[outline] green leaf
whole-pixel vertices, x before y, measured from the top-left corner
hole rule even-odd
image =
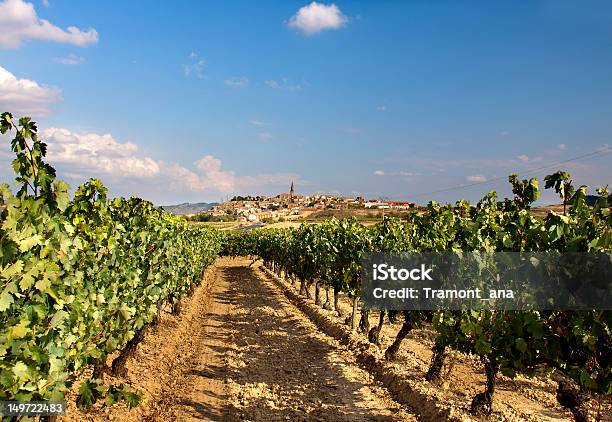
[[[63,371],[65,363],[62,359],[55,357],[51,357],[49,360],[50,367],[49,372],[49,374],[56,374]]]
[[[17,274],[21,272],[23,269],[23,262],[19,260],[9,265],[0,272],[0,274],[4,279],[9,280]]]
[[[12,371],[14,375],[18,378],[22,380],[30,380],[31,378],[31,372],[27,365],[25,363],[21,362],[17,362],[13,367]]]
[[[36,282],[35,286],[39,291],[43,292],[48,290],[50,286],[50,282],[48,278],[46,277],[46,273],[45,276],[44,276]]]
[[[61,324],[69,315],[68,313],[63,310],[60,310],[55,313],[50,322],[50,328],[55,328]]]
[[[59,210],[64,211],[68,204],[70,199],[68,191],[70,187],[66,182],[57,180],[53,182],[55,198]]]
[[[492,351],[490,342],[483,341],[485,340],[479,338],[476,342],[474,348],[477,354],[482,355],[486,355],[490,353]]]
[[[522,338],[517,338],[515,341],[516,348],[522,353],[525,353],[527,350],[528,346],[524,339]]]
[[[118,399],[115,394],[107,394],[107,395],[105,399],[105,406],[109,407],[112,406],[117,403]]]
[[[27,335],[29,326],[29,321],[27,320],[21,320],[19,324],[16,325],[9,328],[9,335],[8,333],[9,338],[14,339],[19,339],[24,337]]]
[[[0,295],[0,312],[6,311],[14,301],[14,299],[11,293],[16,293],[17,289],[15,282],[9,282],[5,287]]]
[[[105,391],[99,380],[89,380],[80,385],[79,392],[77,398],[77,406],[81,408],[86,408],[92,406],[98,399],[104,395]]]
[[[36,245],[37,245],[41,242],[42,238],[40,235],[36,234],[36,235],[31,236],[19,241],[19,249],[21,252],[25,252],[29,250]]]
[[[19,283],[19,286],[22,292],[27,290],[34,284],[34,279],[39,273],[44,264],[43,265],[43,261],[37,261],[37,263],[29,268],[29,270],[24,273]]]
[[[14,378],[12,372],[7,369],[0,369],[0,383],[3,387],[7,388],[11,387],[14,383]]]
[[[34,278],[31,272],[26,272],[23,276],[19,282],[19,286],[21,291],[23,292],[29,289],[34,283]]]
[[[128,405],[129,409],[136,407],[141,402],[142,396],[140,393],[132,392],[128,390],[129,391],[124,391],[123,396],[123,398]]]

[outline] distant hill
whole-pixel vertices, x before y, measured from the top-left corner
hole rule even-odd
[[[201,212],[210,210],[213,207],[219,203],[210,203],[202,202],[200,203],[184,203],[176,205],[163,205],[162,208],[166,211],[172,213],[176,215],[181,215],[196,214]]]

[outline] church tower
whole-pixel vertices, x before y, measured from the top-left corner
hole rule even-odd
[[[294,183],[293,181],[291,182],[290,193],[289,191],[290,195],[290,199],[294,199],[293,198],[295,191],[294,187]]]

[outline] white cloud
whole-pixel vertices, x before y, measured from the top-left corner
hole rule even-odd
[[[355,127],[344,127],[340,129],[344,132],[352,134],[359,134],[363,132],[363,129]]]
[[[243,88],[249,85],[251,83],[250,82],[248,78],[244,76],[239,76],[241,77],[233,77],[229,78],[224,81],[225,85],[226,85],[233,88]]]
[[[386,106],[384,105],[380,105],[376,107],[376,110],[380,112],[382,112],[386,111]]]
[[[50,105],[62,100],[61,91],[56,88],[40,85],[36,82],[28,79],[19,79],[0,65],[0,112],[9,111],[16,115],[28,115],[36,117],[44,116],[50,113]]]
[[[49,5],[49,0],[42,0],[41,2],[44,7],[49,7],[50,3]]]
[[[399,171],[401,172],[397,172],[396,175],[406,177],[413,177],[420,176],[423,174],[419,172],[413,172]]]
[[[77,65],[82,64],[85,60],[84,58],[76,55],[72,53],[71,52],[68,56],[61,58],[54,58],[54,62],[55,61],[62,64],[69,65]]]
[[[207,155],[195,162],[196,167],[200,170],[201,174],[199,182],[201,186],[207,189],[213,189],[223,193],[231,193],[236,187],[236,178],[233,172],[225,171],[221,170],[221,161],[215,158],[211,155]]]
[[[258,134],[258,138],[263,141],[267,141],[271,139],[272,137],[272,135],[268,132],[261,132],[259,133]]]
[[[534,156],[532,155],[531,157],[526,154],[521,154],[516,157],[518,160],[523,162],[524,163],[538,163],[544,161],[544,157],[543,157],[539,155]]]
[[[50,163],[58,168],[60,177],[64,176],[77,181],[90,177],[99,177],[114,184],[120,184],[136,181],[144,189],[154,186],[156,192],[179,194],[189,192],[215,192],[225,194],[234,193],[245,189],[273,185],[288,185],[293,180],[300,180],[299,175],[288,173],[261,174],[250,176],[238,176],[232,171],[222,169],[222,161],[211,155],[206,155],[193,163],[193,170],[176,163],[170,163],[139,154],[137,145],[129,142],[121,143],[115,140],[111,134],[103,134],[80,132],[73,132],[64,128],[49,128],[42,131],[42,137],[48,144],[48,158]]]
[[[95,29],[89,28],[83,31],[74,26],[70,26],[66,29],[59,28],[48,21],[38,17],[33,4],[20,0],[6,0],[0,4],[0,48],[19,48],[26,40],[34,40],[49,41],[70,44],[82,47],[98,42],[98,34]]]
[[[485,176],[481,175],[471,175],[466,177],[466,180],[470,182],[485,182],[488,180]]]
[[[346,25],[348,19],[334,3],[327,5],[313,1],[309,5],[301,7],[296,14],[291,17],[288,23],[288,27],[300,30],[304,35],[312,35],[327,29],[338,29]]]
[[[376,176],[381,176],[408,177],[412,177],[421,176],[422,174],[423,173],[417,172],[409,172],[405,171],[393,172],[386,172],[382,170],[376,170],[373,174]]]
[[[268,80],[264,83],[269,87],[274,89],[278,89],[290,91],[297,91],[302,90],[307,83],[304,81],[301,83],[292,84],[287,78],[283,78],[279,80]]]
[[[499,133],[499,136],[504,137],[505,137],[509,136],[509,132],[507,131],[503,131]]]
[[[562,143],[560,144],[558,144],[557,147],[559,150],[567,150],[567,145]]]
[[[252,125],[258,126],[262,126],[267,124],[267,123],[261,120],[257,119],[253,119],[248,122]]]
[[[205,76],[204,71],[205,60],[199,57],[196,53],[192,52],[189,56],[190,62],[191,63],[183,65],[183,70],[185,78],[193,75],[202,80]]]
[[[98,175],[112,175],[118,177],[150,177],[160,173],[160,164],[149,157],[139,158],[136,154],[138,147],[132,143],[118,143],[110,134],[82,133],[74,133],[64,128],[47,128],[42,133],[49,146],[48,156],[51,163],[68,164],[74,172],[78,168],[79,173],[88,170]]]

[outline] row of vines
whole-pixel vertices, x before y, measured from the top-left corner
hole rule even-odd
[[[327,221],[322,224],[303,225],[297,229],[256,230],[233,235],[225,245],[224,254],[232,256],[251,255],[260,257],[268,268],[301,284],[300,293],[326,308],[340,312],[337,295],[346,293],[353,301],[353,312],[345,322],[365,334],[375,344],[387,314],[392,319],[399,317],[398,312],[381,310],[379,325],[369,327],[368,310],[363,309],[358,323],[361,264],[362,257],[368,252],[515,251],[611,252],[612,248],[612,195],[605,189],[598,189],[598,201],[593,207],[586,204],[586,186],[574,189],[567,173],[559,172],[545,177],[545,188],[555,189],[565,203],[565,213],[550,212],[543,218],[534,216],[529,207],[541,194],[537,179],[521,180],[515,175],[510,176],[514,197],[500,201],[493,191],[475,205],[462,201],[444,207],[432,201],[424,212],[411,214],[403,220],[387,218],[369,229],[353,219]],[[612,394],[612,311],[504,311],[482,310],[448,311],[401,311],[404,322],[395,340],[385,353],[386,359],[393,360],[402,341],[411,331],[427,325],[435,329],[437,337],[429,370],[424,378],[439,383],[445,358],[450,349],[479,356],[484,365],[487,379],[486,390],[474,397],[471,406],[472,414],[491,414],[496,378],[500,373],[513,378],[519,373],[530,376],[543,367],[562,375],[557,397],[560,404],[571,410],[577,420],[588,420],[586,402],[590,394]],[[311,298],[310,288],[314,284],[315,297]]]
[[[162,307],[176,306],[201,278],[204,268],[213,262],[221,247],[221,239],[216,231],[189,226],[181,219],[165,213],[140,198],[107,199],[107,189],[95,178],[79,187],[71,200],[67,184],[56,179],[55,170],[44,161],[47,146],[38,137],[36,124],[26,117],[15,123],[9,112],[0,116],[0,133],[14,136],[11,147],[16,157],[13,162],[18,190],[15,194],[6,183],[0,186],[0,346],[0,400],[62,400],[81,369],[94,367],[94,378],[82,385],[79,399],[83,405],[92,404],[102,390],[95,378],[104,371],[120,371],[125,355],[121,354],[107,367],[107,356],[116,351],[133,347],[146,325],[155,321]],[[115,388],[108,397],[134,399],[128,390]]]

